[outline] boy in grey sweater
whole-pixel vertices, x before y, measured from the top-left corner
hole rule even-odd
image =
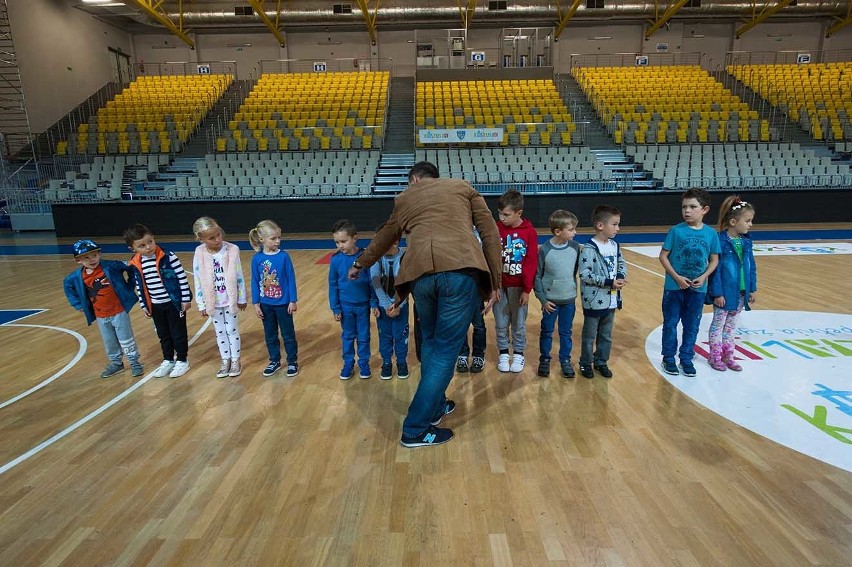
[[[549,225],[553,237],[539,247],[538,264],[534,285],[535,294],[542,306],[541,330],[539,343],[540,347],[540,358],[537,374],[541,377],[549,377],[553,332],[558,320],[560,366],[564,378],[573,378],[575,374],[570,361],[572,346],[572,326],[576,308],[575,303],[577,290],[576,279],[580,249],[574,238],[578,221],[573,213],[561,209],[553,212],[549,218]]]

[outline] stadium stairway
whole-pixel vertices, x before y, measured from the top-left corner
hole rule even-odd
[[[415,149],[414,138],[414,77],[393,77],[391,81],[389,96],[388,115],[386,121],[386,133],[384,143],[384,151],[391,154],[413,153]]]
[[[383,152],[376,173],[373,189],[373,193],[386,193],[395,194],[404,190],[408,185],[408,173],[415,162],[415,155],[413,150],[409,153],[397,153]]]
[[[182,155],[188,157],[201,157],[214,150],[208,147],[208,134],[218,122],[223,128],[236,112],[252,88],[250,81],[242,80],[235,80],[223,94],[204,119],[199,126],[190,142],[186,145]]]
[[[618,191],[647,190],[653,189],[659,184],[649,173],[643,170],[641,165],[635,163],[632,157],[626,156],[625,152],[617,148],[610,149],[592,149],[591,152],[602,165],[605,171],[609,171]]]
[[[556,81],[557,88],[563,101],[571,114],[574,121],[578,126],[578,131],[583,130],[583,124],[587,125],[584,132],[585,137],[583,144],[591,148],[608,149],[614,149],[618,147],[608,133],[593,107],[576,81],[570,74],[558,74]]]

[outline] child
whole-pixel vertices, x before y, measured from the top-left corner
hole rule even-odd
[[[497,206],[500,220],[497,224],[501,239],[503,264],[502,269],[502,283],[503,291],[498,302],[494,306],[494,316],[499,354],[498,363],[498,371],[518,373],[523,370],[525,363],[524,353],[526,345],[526,334],[525,323],[527,315],[529,295],[533,288],[537,265],[538,236],[536,230],[527,219],[522,218],[524,202],[523,197],[518,191],[510,189],[499,198]],[[511,324],[513,355],[510,365],[509,348],[509,328]]]
[[[140,304],[146,316],[153,319],[163,354],[163,361],[154,373],[155,377],[168,377],[175,378],[184,375],[190,368],[187,358],[188,352],[188,339],[185,313],[191,305],[191,293],[186,274],[178,258],[174,253],[162,250],[155,242],[152,232],[143,224],[134,224],[125,231],[124,238],[134,255],[128,264],[134,269],[135,285]]]
[[[470,344],[467,338],[467,333],[465,333],[465,338],[457,358],[456,371],[460,373],[480,373],[484,370],[486,343],[487,336],[482,306],[480,306],[474,311],[471,323],[473,330]],[[474,225],[473,231],[481,246],[481,238],[478,231]]]
[[[240,258],[240,249],[235,245],[224,241],[225,234],[213,218],[200,216],[193,225],[193,231],[200,244],[195,251],[193,264],[196,304],[204,318],[211,315],[222,362],[216,376],[217,378],[234,377],[241,375],[240,352],[240,336],[237,324],[237,310],[242,311],[247,307],[246,291]]]
[[[131,367],[132,376],[137,377],[143,375],[143,366],[139,359],[139,354],[128,313],[137,301],[131,280],[132,275],[127,265],[120,261],[108,260],[101,260],[99,246],[91,240],[85,239],[76,241],[72,248],[75,260],[81,267],[67,276],[64,281],[64,292],[71,306],[84,314],[88,325],[97,320],[109,362],[101,374],[101,378],[107,378],[123,371],[122,353],[126,354]]]
[[[683,192],[681,209],[684,222],[670,228],[658,258],[666,271],[662,304],[663,318],[662,344],[663,370],[670,375],[678,375],[679,371],[675,361],[675,355],[678,351],[677,328],[679,321],[683,327],[681,344],[679,354],[683,374],[688,377],[696,377],[696,370],[693,364],[694,348],[707,289],[707,279],[717,266],[720,249],[719,237],[713,229],[703,224],[703,218],[710,210],[710,197],[707,191],[695,188]]]
[[[297,293],[295,273],[291,258],[285,251],[280,249],[281,229],[273,220],[262,220],[249,233],[249,241],[257,254],[252,258],[251,274],[252,301],[257,317],[263,321],[264,334],[270,362],[261,374],[265,377],[271,376],[281,368],[281,349],[278,335],[279,329],[287,357],[287,377],[295,377],[298,373],[298,346],[294,324],[293,315],[297,310]]]
[[[750,310],[750,304],[755,302],[757,286],[756,269],[751,238],[749,234],[755,214],[754,206],[735,195],[726,198],[720,207],[719,234],[721,250],[718,266],[708,279],[708,295],[713,304],[713,318],[709,331],[710,356],[709,363],[714,370],[723,371],[729,369],[740,372],[742,368],[734,359],[734,333],[739,315],[743,309]]]
[[[540,341],[540,360],[537,374],[541,377],[549,376],[553,333],[558,319],[559,339],[559,358],[561,370],[564,378],[573,378],[575,373],[571,365],[572,335],[572,326],[575,313],[575,303],[577,288],[576,279],[580,249],[574,238],[578,221],[573,213],[562,209],[553,211],[548,220],[553,237],[540,247],[538,253],[538,267],[535,280],[535,293],[542,306],[542,315]]]
[[[357,246],[357,229],[349,219],[341,219],[332,226],[332,235],[337,248],[331,259],[328,278],[330,307],[336,320],[342,324],[342,349],[343,367],[339,376],[341,380],[348,380],[353,375],[355,362],[355,341],[357,341],[360,378],[365,379],[371,378],[370,359],[370,313],[379,316],[378,299],[370,280],[369,272],[363,269],[355,280],[348,279],[348,270],[364,250]]]
[[[620,230],[621,211],[611,205],[597,205],[593,211],[592,220],[595,234],[583,248],[579,260],[580,264],[581,298],[584,315],[581,343],[580,374],[586,378],[593,378],[595,369],[606,379],[614,376],[608,366],[612,343],[612,332],[616,309],[622,309],[621,289],[626,285],[626,263],[614,238]]]
[[[409,312],[407,300],[394,309],[393,305],[396,293],[394,283],[399,271],[400,263],[404,253],[399,248],[398,239],[380,260],[370,267],[370,275],[373,287],[378,300],[379,312],[377,323],[379,338],[379,349],[383,361],[380,377],[383,381],[393,377],[392,355],[396,353],[398,379],[406,379],[409,375],[407,363],[409,326]],[[382,223],[376,230],[377,233],[386,223]]]

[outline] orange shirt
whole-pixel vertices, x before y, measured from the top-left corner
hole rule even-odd
[[[124,309],[108,278],[106,276],[102,267],[99,265],[90,275],[84,267],[82,275],[88,298],[92,304],[94,311],[96,317],[101,318],[110,317],[121,313]]]

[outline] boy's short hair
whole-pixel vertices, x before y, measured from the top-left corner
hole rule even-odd
[[[126,229],[123,236],[128,246],[132,247],[134,242],[143,238],[147,235],[153,235],[153,232],[145,225],[137,223]]]
[[[357,235],[357,228],[351,220],[347,219],[339,219],[332,227],[332,234],[343,231],[349,236],[353,236]]]
[[[552,233],[558,229],[563,229],[570,225],[577,226],[578,220],[576,216],[569,211],[561,209],[556,209],[550,216],[548,220],[549,227]]]
[[[408,177],[410,183],[415,177],[420,178],[439,178],[439,172],[436,166],[430,162],[422,161],[417,163],[409,170]]]
[[[681,197],[681,201],[692,198],[696,199],[701,206],[704,207],[710,206],[711,202],[711,198],[709,193],[706,190],[698,188],[690,188],[683,193]]]
[[[613,217],[622,215],[621,211],[617,208],[613,206],[605,204],[602,204],[595,207],[592,214],[591,220],[593,227],[600,222],[604,223],[608,221]]]
[[[506,208],[509,208],[516,212],[524,209],[524,199],[522,194],[518,191],[514,189],[509,189],[500,196],[497,203],[498,210],[502,210]]]

